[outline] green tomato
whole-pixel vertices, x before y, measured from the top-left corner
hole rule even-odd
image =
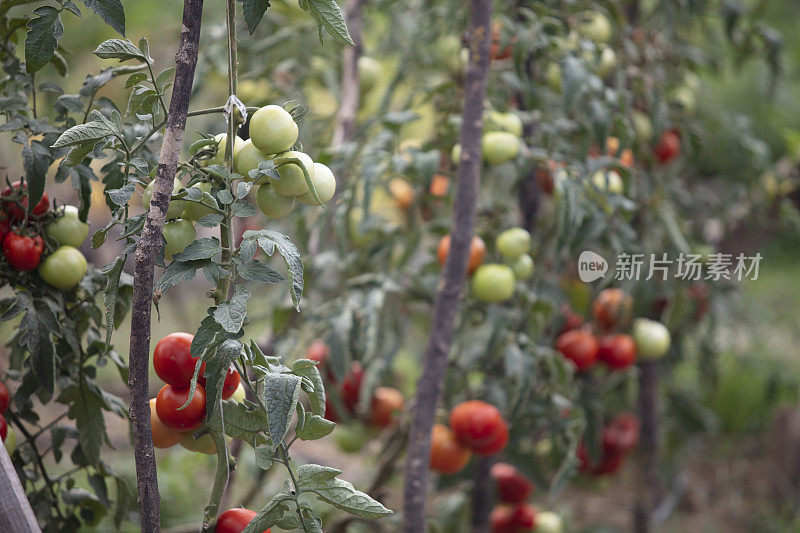
[[[256,195],[256,202],[259,209],[268,217],[274,219],[281,218],[287,215],[294,209],[295,203],[295,198],[281,195],[276,192],[274,187],[268,183],[259,186]]]
[[[530,235],[524,228],[516,227],[503,231],[497,238],[495,243],[498,250],[507,260],[512,261],[529,252],[532,240]]]
[[[365,56],[360,56],[357,64],[360,89],[362,93],[367,93],[373,88],[374,88],[381,76],[382,68],[380,62],[373,58]]]
[[[498,165],[516,158],[519,152],[520,146],[520,140],[518,136],[508,132],[488,132],[483,135],[482,144],[483,158],[491,165]]]
[[[697,106],[697,97],[694,91],[688,87],[684,86],[681,86],[672,91],[670,99],[671,102],[685,111],[687,115],[691,116],[695,113]]]
[[[244,142],[235,159],[235,169],[237,173],[242,175],[244,180],[248,182],[254,181],[249,175],[250,170],[257,169],[260,163],[272,159],[272,155],[266,155],[253,144],[252,139],[249,139]],[[266,175],[257,181],[260,183],[266,180]]]
[[[217,143],[217,150],[214,156],[201,162],[200,161],[201,166],[219,165],[226,166],[225,160],[227,140],[227,133],[221,133],[213,137]],[[236,156],[243,145],[244,141],[237,135],[234,142],[233,155],[235,162]]]
[[[472,293],[478,300],[489,303],[497,303],[505,301],[513,296],[515,279],[513,271],[509,266],[498,264],[484,264],[477,269],[472,278],[471,285]]]
[[[335,440],[341,450],[347,453],[354,453],[359,452],[370,438],[372,432],[362,424],[356,424],[352,425],[338,425],[334,433]]]
[[[277,193],[287,196],[298,196],[308,192],[308,185],[305,178],[303,170],[295,163],[288,163],[278,167],[278,173],[281,179],[273,179],[271,182]],[[275,155],[275,162],[276,166],[286,162],[287,158],[297,158],[304,165],[313,183],[314,175],[314,164],[310,157],[304,153],[296,151],[288,151]]]
[[[181,252],[191,243],[195,240],[196,234],[194,225],[191,221],[184,219],[179,219],[167,222],[164,226],[163,231],[163,236],[166,241],[164,252],[164,258],[168,260],[172,258],[173,255]]]
[[[511,267],[514,273],[516,279],[522,280],[526,280],[530,278],[534,271],[534,262],[530,255],[524,254],[512,262]]]
[[[290,150],[297,140],[299,133],[298,127],[291,114],[281,107],[276,105],[268,105],[257,110],[251,117],[249,130],[253,145],[266,154],[274,154]]]
[[[634,131],[638,142],[642,144],[647,144],[653,139],[653,127],[649,115],[637,110],[632,113],[632,122]]]
[[[654,360],[663,357],[669,349],[671,341],[671,337],[668,329],[660,322],[643,318],[639,318],[633,321],[632,334],[636,345],[637,355],[641,360]]]
[[[233,394],[228,398],[228,401],[232,401],[238,403],[240,403],[244,401],[246,397],[245,389],[242,383],[240,382],[237,387]]]
[[[603,78],[607,77],[613,71],[617,64],[617,57],[613,49],[609,47],[604,47],[601,53],[596,67],[598,75]]]
[[[322,203],[325,204],[331,200],[336,190],[336,180],[330,168],[323,164],[315,162],[313,165],[314,169],[312,180],[315,189]],[[307,205],[315,206],[319,205],[310,190],[305,193],[297,197],[298,201]]]
[[[564,533],[565,530],[562,518],[556,513],[548,511],[543,511],[536,514],[536,525],[533,531],[535,533]]]
[[[208,182],[201,182],[190,187],[201,190],[204,194],[201,200],[207,205],[201,205],[195,202],[186,201],[187,205],[181,217],[195,222],[204,216],[217,212],[213,208],[208,206],[218,207],[218,204],[215,198],[210,194],[212,189],[212,184]]]
[[[443,37],[439,39],[435,46],[435,50],[438,60],[444,67],[446,71],[452,74],[461,74],[464,70],[465,64],[461,57],[462,46],[460,38],[451,34]]]
[[[507,132],[519,137],[521,137],[523,133],[523,123],[519,116],[512,112],[502,113],[491,109],[487,114],[486,119],[486,125],[484,129],[485,132],[494,131]]]
[[[180,200],[170,200],[166,216],[167,220],[177,219],[181,216],[187,205],[187,202]],[[142,203],[145,209],[149,209],[150,202],[152,197],[155,181],[154,179],[145,189],[142,196]],[[173,186],[172,195],[176,195],[183,187],[183,184],[175,177]]]
[[[76,286],[81,280],[87,271],[88,266],[85,258],[81,252],[74,247],[65,245],[60,247],[54,252],[39,266],[38,271],[42,279],[48,284],[62,290],[67,290]]]
[[[216,453],[216,447],[210,433],[205,433],[198,438],[195,438],[194,431],[190,431],[186,435],[178,444],[191,451],[212,455]]]
[[[453,165],[457,167],[460,163],[462,149],[460,144],[455,144],[451,151],[451,161]]]
[[[557,93],[562,93],[563,81],[562,70],[559,64],[555,62],[550,62],[545,66],[544,75],[545,79],[550,89]]]
[[[611,24],[607,17],[601,13],[592,11],[586,14],[584,21],[579,25],[578,32],[584,37],[596,43],[605,43],[609,41],[613,35],[613,29]]]
[[[77,207],[70,205],[66,205],[55,211],[58,217],[45,227],[45,232],[48,238],[54,241],[60,245],[66,245],[78,248],[88,236],[89,228],[89,224],[80,221]]]
[[[599,190],[615,194],[623,194],[624,190],[624,186],[623,181],[619,173],[613,170],[606,172],[599,170],[592,175],[592,184]]]
[[[13,454],[16,449],[17,445],[17,437],[15,432],[11,426],[9,425],[7,429],[7,434],[5,439],[3,443],[9,455]]]

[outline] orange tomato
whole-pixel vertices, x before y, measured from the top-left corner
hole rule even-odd
[[[151,428],[153,440],[153,445],[157,448],[168,448],[174,446],[184,438],[185,433],[168,427],[159,419],[155,409],[156,398],[152,398],[149,402],[151,414]]]
[[[468,261],[467,274],[471,275],[482,263],[486,253],[486,246],[484,242],[480,237],[476,235],[472,239],[470,247],[470,252]],[[450,235],[446,235],[441,238],[437,247],[437,255],[439,263],[443,267],[445,266],[449,252],[451,239]]]
[[[408,181],[402,178],[394,178],[389,181],[388,185],[389,191],[400,209],[407,210],[412,205],[414,197],[414,192],[413,188]]]
[[[471,457],[471,451],[457,440],[453,431],[441,424],[436,424],[432,427],[431,440],[430,463],[431,470],[445,474],[453,474],[463,469],[469,461]]]
[[[441,197],[445,196],[447,194],[449,187],[449,183],[450,181],[448,176],[441,174],[435,174],[432,179],[429,190],[432,196]]]
[[[403,394],[397,389],[389,387],[377,387],[374,392],[371,405],[370,418],[370,424],[381,428],[389,426],[393,421],[397,412],[403,409],[405,402]]]

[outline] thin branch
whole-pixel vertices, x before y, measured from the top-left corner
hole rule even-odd
[[[176,62],[175,81],[158,165],[153,194],[144,228],[135,255],[133,300],[131,314],[131,329],[137,333],[131,337],[129,365],[130,414],[134,443],[142,533],[160,532],[160,502],[150,420],[148,373],[151,313],[155,259],[161,246],[163,228],[184,135],[189,102],[198,55],[203,0],[184,0],[182,28]]]
[[[442,281],[435,300],[431,332],[426,349],[410,431],[404,491],[404,519],[403,532],[416,533],[426,530],[426,504],[429,472],[430,436],[435,411],[441,391],[454,331],[454,326],[466,274],[469,249],[474,230],[480,179],[482,117],[489,63],[490,27],[492,0],[471,0],[471,16],[469,34],[470,60],[465,82],[465,97],[460,141],[462,148],[456,192],[451,246]]]
[[[337,116],[332,139],[332,147],[339,147],[352,141],[355,134],[356,119],[358,111],[360,98],[360,89],[358,71],[358,61],[362,53],[362,41],[361,36],[363,24],[363,7],[367,0],[348,0],[345,9],[349,31],[355,46],[345,48],[343,52],[343,67],[340,100],[341,104]]]

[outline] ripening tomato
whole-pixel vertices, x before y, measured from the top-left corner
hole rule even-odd
[[[299,132],[298,126],[289,112],[277,105],[268,105],[259,109],[251,116],[249,128],[250,136],[254,145],[265,154],[274,154],[285,151],[290,150],[297,140]]]
[[[227,399],[231,397],[235,393],[238,388],[240,384],[241,378],[239,374],[232,365],[228,370],[224,381],[221,395],[222,399]]]
[[[529,504],[520,503],[512,508],[511,516],[511,520],[518,533],[534,531],[536,524],[536,508]]]
[[[654,149],[654,153],[659,162],[663,164],[669,163],[680,155],[681,147],[681,140],[680,133],[675,129],[670,129],[663,132],[661,137],[658,143]]]
[[[641,360],[649,361],[661,358],[668,352],[671,342],[671,336],[669,330],[660,322],[642,318],[639,318],[633,321],[632,334],[636,345],[637,353]]]
[[[171,428],[165,425],[158,417],[156,410],[156,398],[152,398],[149,402],[151,415],[151,429],[154,447],[159,448],[169,448],[180,442],[184,437],[186,433]]]
[[[491,533],[516,533],[517,529],[513,522],[512,511],[510,507],[503,505],[498,505],[493,508],[490,514],[490,523]]]
[[[601,291],[595,299],[592,305],[592,309],[593,315],[597,323],[604,329],[612,329],[625,324],[630,320],[633,306],[633,300],[626,292],[618,288],[608,288]]]
[[[532,482],[523,475],[512,465],[507,463],[500,462],[493,465],[490,471],[490,475],[495,483],[499,501],[506,503],[520,503],[526,501],[532,492],[534,487]]]
[[[560,333],[576,329],[583,325],[583,318],[577,313],[566,303],[562,305],[561,310],[563,318],[563,322],[561,328]]]
[[[397,177],[390,180],[388,184],[388,188],[390,193],[398,207],[403,210],[407,210],[412,205],[414,197],[414,189],[406,179]]]
[[[331,367],[328,363],[328,358],[330,355],[330,348],[324,341],[317,339],[310,344],[307,350],[305,357],[310,360],[315,361],[318,363],[317,367],[321,374],[326,377],[329,382],[334,383],[337,381]]]
[[[5,414],[10,404],[10,394],[7,388],[3,382],[0,382],[0,414]]]
[[[59,208],[55,213],[60,216],[45,226],[45,232],[48,238],[60,245],[67,245],[77,248],[81,245],[88,235],[89,229],[89,224],[85,222],[80,221],[77,207],[70,205],[66,205]]]
[[[471,240],[467,270],[467,274],[471,275],[482,263],[486,253],[486,246],[484,242],[479,236],[475,235]],[[440,240],[437,247],[437,257],[440,264],[443,268],[445,266],[450,249],[451,239],[450,235],[445,235]]]
[[[193,397],[185,409],[179,410],[189,399],[189,388],[178,388],[171,385],[165,385],[159,392],[156,399],[156,409],[158,417],[168,427],[182,431],[190,431],[199,428],[206,413],[206,396],[204,387],[198,382]]]
[[[430,465],[431,470],[444,474],[453,474],[462,470],[470,460],[472,454],[469,448],[460,443],[456,437],[454,432],[447,427],[441,424],[433,424],[431,436]]]
[[[157,343],[153,353],[153,365],[156,373],[165,383],[180,388],[189,387],[198,359],[192,356],[190,351],[193,335],[182,332],[175,332],[164,337]],[[200,365],[199,376],[203,376],[205,369],[205,361]]]
[[[20,234],[15,231],[11,231],[6,237],[3,242],[3,253],[12,268],[19,271],[29,271],[35,269],[39,265],[44,248],[44,242],[40,234],[32,237]]]
[[[71,246],[63,245],[47,257],[38,268],[38,272],[41,278],[48,284],[62,290],[68,290],[76,286],[87,272],[88,266],[85,258],[79,250]]]
[[[512,44],[516,41],[516,37],[512,37],[509,43],[505,47],[501,49],[501,38],[500,33],[501,25],[498,23],[493,24],[492,36],[492,40],[490,52],[490,58],[493,60],[502,60],[510,58],[512,54]]]
[[[9,428],[4,416],[0,415],[0,440],[5,441]]]
[[[343,379],[341,392],[342,396],[342,400],[346,408],[350,413],[354,412],[359,402],[360,396],[360,390],[364,375],[363,367],[359,361],[352,361],[350,371]]]
[[[430,195],[437,197],[442,197],[446,195],[449,189],[449,185],[450,181],[449,177],[443,174],[435,174],[432,178],[429,189]]]
[[[6,215],[13,225],[25,219],[25,210],[28,206],[28,199],[25,193],[28,184],[17,181],[6,187],[0,192],[0,196],[10,198],[3,202]],[[49,208],[49,195],[44,191],[41,198],[30,212],[30,216],[36,218],[46,213]]]
[[[459,441],[468,446],[476,453],[483,455],[491,455],[500,451],[504,448],[508,440],[508,427],[500,412],[495,406],[479,400],[471,400],[458,404],[452,411],[450,417],[450,425]]]
[[[398,411],[402,411],[405,401],[403,394],[397,389],[389,387],[377,387],[373,393],[369,421],[371,425],[382,428],[392,424]]]
[[[323,417],[328,420],[334,422],[338,422],[339,420],[338,414],[334,405],[329,395],[326,396],[325,411]]]
[[[216,452],[216,447],[213,438],[209,432],[203,432],[200,437],[196,437],[194,431],[190,431],[188,432],[182,433],[183,437],[179,443],[181,446],[190,451],[201,453],[208,455],[214,455]]]
[[[599,344],[595,336],[588,332],[583,330],[572,330],[561,334],[557,339],[556,344],[556,349],[575,364],[578,371],[584,371],[591,367],[596,361],[599,349]]]
[[[232,508],[221,513],[218,517],[214,531],[216,533],[241,533],[258,513],[255,511],[243,508]],[[267,529],[262,533],[270,533],[271,529]]]
[[[636,346],[634,340],[630,335],[622,334],[610,335],[602,337],[599,341],[598,359],[606,364],[613,369],[623,369],[632,365],[636,357]]]
[[[623,413],[616,416],[612,420],[603,430],[602,437],[603,447],[606,453],[616,453],[625,454],[631,451],[638,445],[641,425],[639,419],[636,415],[629,413]]]

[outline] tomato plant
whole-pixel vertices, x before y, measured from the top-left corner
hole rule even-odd
[[[156,399],[156,412],[160,421],[168,427],[180,431],[189,431],[199,428],[206,413],[206,396],[205,389],[201,384],[197,384],[192,395],[189,388],[177,388],[172,385],[165,385],[159,392]]]
[[[203,375],[205,371],[205,363],[191,355],[191,346],[194,336],[188,333],[176,332],[163,337],[156,345],[153,354],[153,363],[154,369],[159,378],[166,383],[181,388],[188,388],[195,372],[196,364],[200,363],[199,376]]]

